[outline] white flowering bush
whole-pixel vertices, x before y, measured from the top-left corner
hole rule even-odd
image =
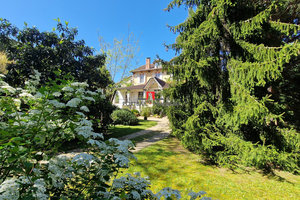
[[[88,84],[68,81],[62,79],[51,81],[45,86],[38,88],[40,74],[36,72],[26,84],[25,88],[15,88],[3,81],[4,75],[0,76],[0,200],[33,199],[37,200],[58,199],[116,199],[181,199],[179,191],[166,188],[154,195],[150,190],[150,182],[137,174],[116,178],[120,169],[127,168],[133,155],[129,150],[134,147],[131,141],[122,141],[112,138],[106,141],[103,140],[103,135],[95,132],[92,127],[92,122],[88,119],[86,114],[92,109],[87,106],[89,101],[94,101],[93,96],[98,95],[102,91],[92,92],[87,90]],[[58,153],[58,149],[66,142],[76,137],[88,145],[86,152],[73,155]],[[204,193],[191,193],[191,199],[200,198]]]

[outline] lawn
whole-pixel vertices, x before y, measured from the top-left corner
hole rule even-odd
[[[113,126],[108,130],[108,134],[107,137],[110,138],[117,138],[134,133],[151,127],[157,125],[157,123],[156,121],[148,120],[140,120],[139,118],[139,123],[136,125],[131,126],[127,125],[119,125]]]
[[[228,169],[205,164],[204,160],[199,156],[188,151],[183,148],[178,140],[174,138],[168,138],[159,142],[136,153],[137,161],[132,160],[132,166],[122,173],[141,172],[142,176],[148,176],[152,184],[151,191],[156,192],[165,187],[170,187],[182,191],[183,199],[187,199],[187,195],[190,188],[194,191],[206,191],[208,196],[214,199],[226,200],[241,199],[268,199],[272,200],[281,199],[299,199],[300,195],[300,177],[286,172],[276,171],[274,175],[266,175],[259,171],[253,169],[232,171]]]

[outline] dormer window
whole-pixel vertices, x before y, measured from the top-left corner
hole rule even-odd
[[[155,77],[160,78],[161,78],[161,73],[155,73]]]
[[[145,82],[145,78],[144,74],[140,74],[140,83],[144,83]]]

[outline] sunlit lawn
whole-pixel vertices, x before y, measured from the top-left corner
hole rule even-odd
[[[156,192],[165,187],[170,187],[182,191],[183,199],[187,199],[187,194],[191,188],[194,191],[207,191],[207,196],[222,200],[245,199],[268,199],[272,200],[281,199],[300,199],[300,177],[289,173],[276,171],[276,176],[266,175],[256,170],[239,170],[234,172],[228,169],[204,164],[201,156],[193,154],[182,148],[179,141],[174,138],[168,138],[157,143],[136,153],[137,161],[132,161],[132,165],[125,173],[141,172],[142,176],[148,176],[152,183],[152,191]]]
[[[109,135],[107,136],[110,138],[116,138],[131,134],[137,132],[151,127],[157,125],[157,123],[156,121],[148,120],[139,120],[139,123],[136,125],[131,126],[127,125],[120,125],[112,126],[108,131]]]

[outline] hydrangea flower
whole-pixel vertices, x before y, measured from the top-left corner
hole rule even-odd
[[[73,107],[77,107],[81,101],[81,99],[77,98],[72,98],[74,99],[69,100],[66,105],[66,106]]]
[[[89,112],[89,110],[87,106],[82,106],[81,105],[80,110],[87,112]]]

